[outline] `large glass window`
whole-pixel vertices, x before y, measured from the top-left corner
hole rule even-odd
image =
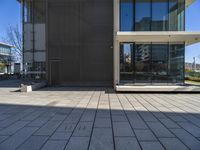
[[[184,44],[170,44],[169,47],[169,54],[170,52],[169,59],[169,83],[183,83],[184,81],[184,47],[185,49]]]
[[[134,45],[133,43],[121,43],[120,46],[120,78],[121,82],[133,82],[134,78],[134,72],[133,68],[134,64],[134,55],[133,51]]]
[[[145,43],[139,44],[141,43],[136,43],[135,48],[136,46],[135,53],[135,83],[140,84],[146,84],[151,83],[151,44]]]
[[[136,85],[168,85],[184,83],[184,44],[170,43],[171,44],[165,43],[121,43],[120,46],[120,83],[132,83]]]
[[[135,0],[135,31],[150,31],[151,21],[151,0]]]
[[[168,0],[152,0],[152,21],[151,30],[154,31],[167,31],[168,29]]]
[[[134,29],[134,4],[132,0],[120,0],[120,31],[133,31]]]
[[[168,75],[167,77],[168,73],[168,44],[152,44],[152,83],[157,84],[162,83],[166,83],[167,85],[168,81]]]
[[[185,0],[120,0],[120,31],[181,31],[185,30]]]

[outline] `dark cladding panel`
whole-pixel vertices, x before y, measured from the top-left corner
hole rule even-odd
[[[112,47],[113,43],[113,0],[49,0],[49,43],[49,63],[52,60],[57,59],[61,61],[60,66],[60,84],[100,85],[112,85],[113,79],[113,51]]]
[[[81,56],[81,80],[89,82],[97,82],[107,84],[112,84],[113,71],[112,67],[113,61],[113,51],[112,47],[113,39],[113,12],[112,14],[113,6],[113,0],[87,0],[87,2],[81,2],[80,9],[80,17],[81,15],[80,23],[81,51],[80,50]]]

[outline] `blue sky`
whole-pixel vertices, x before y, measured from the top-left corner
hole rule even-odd
[[[0,0],[0,38],[4,36],[5,36],[5,32],[6,28],[9,24],[13,25],[18,24],[20,24],[20,7],[19,3],[15,0]],[[189,31],[200,31],[200,0],[196,0],[195,2],[186,9],[186,30]],[[197,57],[199,54],[200,56],[200,44],[194,44],[194,45],[186,47],[186,62],[191,62],[193,61],[193,57]],[[198,58],[196,59],[200,64],[200,59]]]
[[[19,3],[15,0],[0,0],[0,38],[4,36],[5,36],[5,31],[6,29],[9,24],[14,25],[19,24],[20,26],[21,21],[20,12],[20,10],[21,12]]]

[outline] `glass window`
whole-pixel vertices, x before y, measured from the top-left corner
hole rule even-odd
[[[128,82],[133,82],[133,78],[134,72],[133,67],[134,59],[133,61],[134,56],[133,51],[134,44],[132,43],[121,43],[120,46],[120,80],[121,82],[125,82],[130,81]]]
[[[151,44],[145,43],[146,44],[141,43],[143,44],[136,43],[135,50],[136,50],[135,53],[135,83],[138,84],[146,84],[151,83],[151,62],[150,64],[151,60]]]
[[[172,44],[164,43],[151,43],[153,44],[147,43],[121,43],[120,46],[120,82],[123,83],[133,83],[136,85],[170,85],[184,83],[184,50],[185,46],[184,44],[170,43]]]
[[[150,31],[151,15],[151,0],[146,0],[140,1],[142,0],[136,0],[135,3],[135,30],[138,31]]]
[[[170,44],[169,47],[169,53],[170,51],[169,60],[169,83],[184,83],[184,48],[185,48],[184,44]]]
[[[120,31],[133,31],[134,29],[134,5],[133,0],[120,0]]]
[[[185,29],[185,0],[178,0],[178,31],[184,31]]]
[[[178,16],[177,18],[178,10],[178,1],[176,0],[169,0],[169,31],[177,31],[178,30],[177,26],[178,22]]]
[[[152,82],[153,84],[166,83],[167,85],[168,81],[168,44],[152,44]]]
[[[152,21],[151,30],[154,31],[167,31],[168,29],[168,0],[152,0]]]
[[[24,8],[24,21],[25,23],[29,23],[32,22],[33,10],[33,2],[31,1],[25,1],[24,6],[23,10]]]

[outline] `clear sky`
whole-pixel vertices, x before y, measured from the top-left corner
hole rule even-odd
[[[4,36],[5,36],[5,31],[8,25],[11,24],[11,25],[20,24],[21,21],[20,16],[20,7],[19,3],[15,0],[0,0],[0,38]],[[186,9],[186,30],[189,31],[200,31],[200,0],[196,0],[195,2]],[[197,57],[199,54],[200,56],[200,44],[194,44],[194,45],[186,47],[186,62],[191,62],[193,61],[193,57]],[[200,63],[200,59],[198,58],[196,58],[197,62]]]

